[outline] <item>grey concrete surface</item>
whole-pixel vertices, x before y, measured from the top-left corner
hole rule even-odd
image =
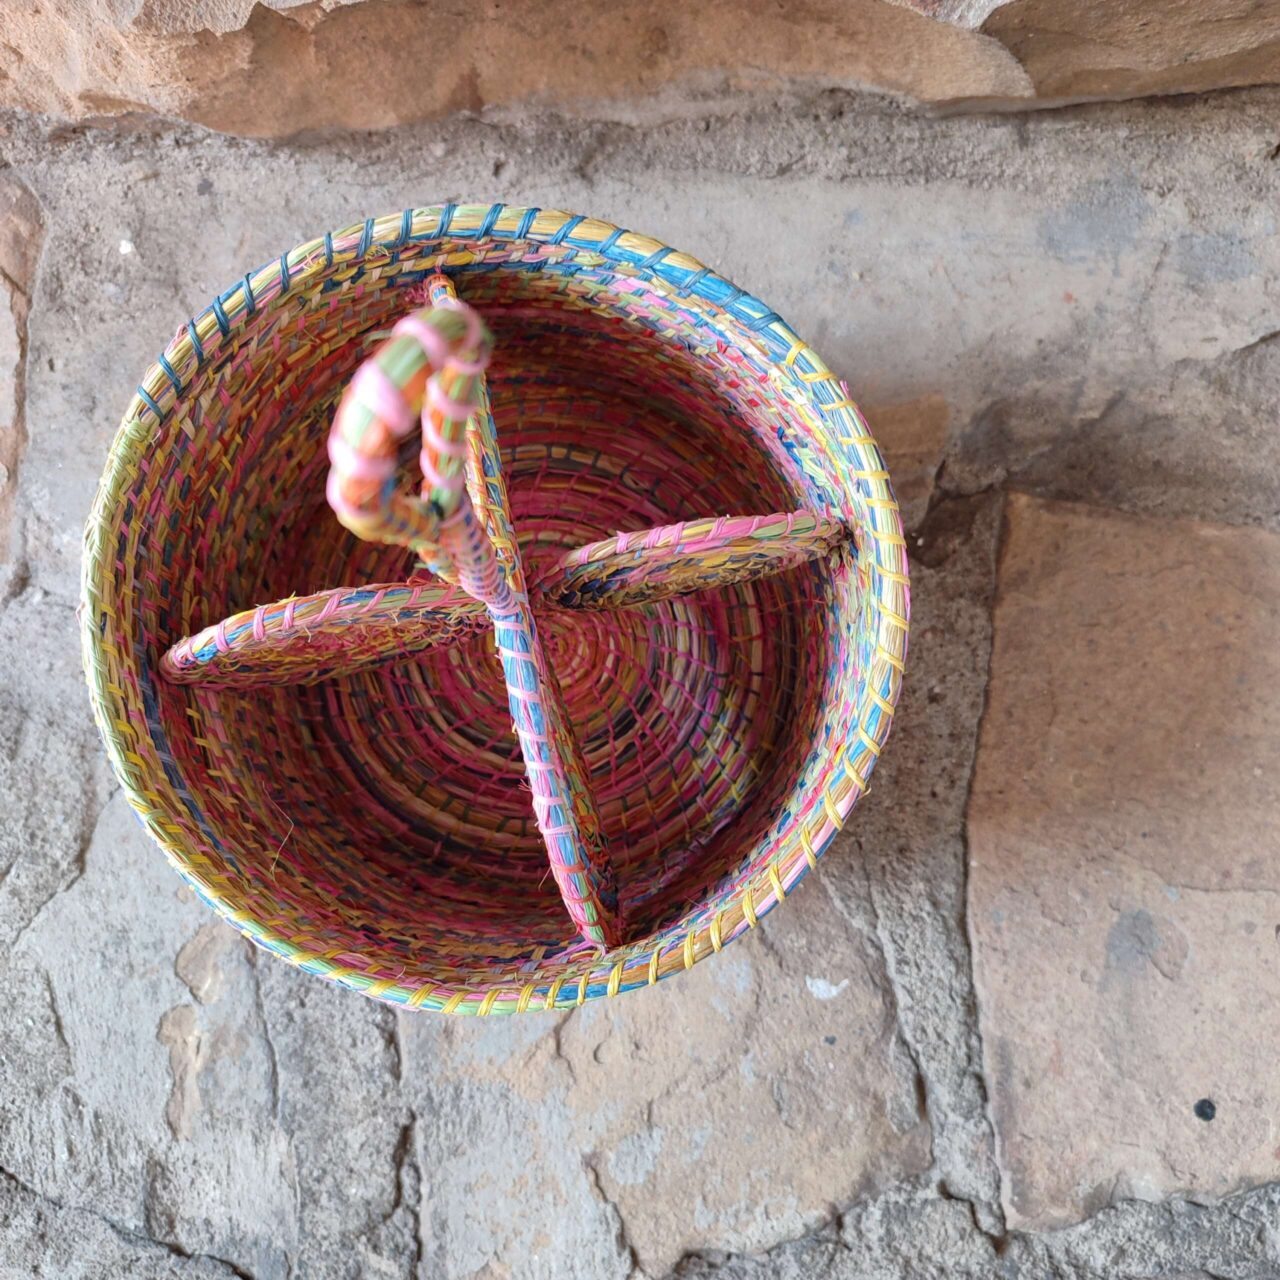
[[[1037,1234],[1007,1229],[968,940],[965,814],[986,690],[1004,505],[1012,490],[1140,513],[1280,529],[1280,246],[1276,225],[1280,95],[1257,91],[1204,99],[1068,110],[1029,118],[936,119],[867,97],[747,98],[715,120],[670,118],[641,129],[537,117],[460,118],[429,128],[263,145],[158,125],[50,130],[15,117],[0,138],[0,165],[37,200],[44,229],[38,260],[9,343],[19,362],[0,613],[0,1276],[429,1277],[434,1280],[980,1277],[1006,1280],[1280,1276],[1280,1186],[1262,1184],[1216,1202],[1090,1201],[1076,1225]],[[386,210],[456,198],[497,198],[589,212],[667,239],[768,300],[839,370],[867,408],[942,401],[944,426],[912,516],[913,626],[909,677],[897,724],[869,794],[820,872],[755,934],[694,973],[601,1010],[478,1025],[400,1016],[254,954],[192,901],[131,820],[101,761],[79,677],[74,619],[80,530],[113,430],[135,382],[178,325],[246,269],[313,235]],[[1280,1048],[1277,1011],[1264,1009],[1239,1035]],[[835,1035],[842,1071],[827,1069],[825,1035]],[[759,1062],[778,1088],[751,1086]]]

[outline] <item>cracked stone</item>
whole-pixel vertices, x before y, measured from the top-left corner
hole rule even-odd
[[[400,1053],[392,1011],[323,983],[261,953],[256,966],[266,1038],[279,1069],[278,1126],[288,1137],[290,1157],[288,1175],[293,1237],[290,1244],[291,1275],[337,1280],[416,1280],[416,1262],[421,1250],[419,1222],[423,1182],[413,1119],[399,1091]]]
[[[175,971],[199,1003],[204,1004],[217,1000],[225,980],[222,960],[239,947],[239,937],[231,927],[217,920],[210,920],[201,927],[179,952],[175,960]]]
[[[269,1109],[270,1065],[256,1021],[250,973],[242,942],[226,961],[227,982],[219,998],[197,1008],[174,970],[174,959],[209,916],[201,906],[182,902],[174,875],[119,793],[104,808],[84,857],[83,875],[52,897],[22,938],[19,956],[47,975],[49,998],[58,1016],[44,1035],[60,1033],[66,1044],[49,1061],[67,1064],[55,1073],[45,1064],[17,1075],[0,1114],[0,1165],[57,1203],[100,1213],[129,1233],[159,1239],[187,1253],[233,1259],[260,1280],[284,1276],[296,1226],[287,1136],[262,1116]]]
[[[0,831],[0,947],[16,949],[56,894],[73,884],[82,873],[84,852],[107,791],[107,769],[83,694],[74,611],[38,587],[29,587],[0,609],[0,660],[5,674],[0,682],[0,794],[4,805]]]
[[[90,1210],[65,1206],[44,1197],[7,1174],[0,1172],[0,1275],[41,1280],[244,1280],[246,1272],[222,1260],[205,1256],[188,1256],[179,1250],[128,1231]]]
[[[87,15],[67,3],[10,13],[1,50],[8,68],[0,104],[71,120],[149,112],[180,116],[221,130],[283,136],[332,124],[363,130],[469,111],[547,103],[615,115],[689,112],[737,84],[873,87],[936,103],[1016,106],[1093,97],[1130,97],[1274,82],[1278,39],[1272,7],[1243,0],[1161,6],[1154,20],[1144,0],[813,0],[800,21],[788,11],[721,0],[695,8],[664,0],[647,5],[642,19],[609,6],[588,10],[561,0],[533,0],[514,15],[501,7],[472,6],[451,31],[450,58],[424,65],[419,51],[431,43],[449,7],[401,0],[266,0],[261,5],[242,0],[152,0],[146,4],[106,6]]]
[[[1125,1197],[1149,1200],[1179,1193],[1210,1199],[1280,1175],[1280,1146],[1267,1118],[1280,1111],[1274,1049],[1280,1032],[1276,929],[1280,919],[1280,861],[1274,837],[1280,789],[1272,762],[1280,748],[1280,536],[1254,529],[1136,518],[1013,495],[999,581],[991,682],[968,823],[971,858],[969,914],[1006,1215],[1012,1225],[1038,1228],[1073,1222]],[[1203,1097],[1215,1103],[1211,1123],[1195,1112]]]
[[[1002,1231],[992,1135],[981,1076],[981,1047],[975,1032],[976,1012],[964,918],[965,851],[960,835],[972,772],[990,654],[990,606],[1003,498],[991,493],[970,497],[941,495],[913,535],[911,672],[895,715],[891,750],[886,751],[855,819],[833,847],[823,874],[842,910],[874,932],[884,950],[904,1037],[919,1067],[932,1128],[936,1175],[950,1194],[971,1201],[985,1230]]]
[[[418,1090],[432,1227],[426,1255],[429,1273],[464,1274],[489,1262],[538,1257],[511,1274],[536,1277],[628,1275],[631,1249],[646,1274],[660,1276],[691,1248],[756,1249],[806,1231],[827,1218],[833,1205],[930,1165],[929,1129],[918,1111],[914,1070],[901,1048],[879,947],[836,908],[818,872],[760,929],[687,974],[621,1000],[586,1006],[555,1022],[535,1015],[513,1027],[414,1019],[404,1027],[413,1065],[407,1086]],[[511,1218],[513,1197],[544,1206],[545,1212]],[[597,1264],[570,1261],[579,1247],[596,1250]],[[626,1248],[616,1245],[615,1214],[623,1227]]]
[[[32,191],[8,173],[0,172],[0,600],[11,593],[12,570],[6,572],[5,561],[10,557],[12,537],[10,529],[15,505],[16,476],[25,443],[24,409],[26,333],[31,293],[43,234],[43,219]]]
[[[895,496],[902,507],[904,524],[913,528],[923,515],[933,494],[936,476],[943,459],[948,435],[949,409],[945,399],[935,392],[912,400],[866,409],[866,416],[884,453],[892,478]]]

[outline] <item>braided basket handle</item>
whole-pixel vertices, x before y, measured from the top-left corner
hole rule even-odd
[[[483,375],[492,347],[490,334],[474,311],[456,297],[450,280],[438,274],[427,283],[431,305],[399,320],[390,338],[362,365],[341,400],[330,435],[328,499],[339,520],[361,538],[403,545],[419,554],[431,570],[484,604],[492,623],[535,812],[561,896],[584,941],[600,948],[618,945],[622,938],[616,878],[561,692],[546,661],[514,548],[505,572],[465,489],[468,421],[486,405]],[[395,490],[394,478],[399,445],[421,417],[423,482],[420,497]]]

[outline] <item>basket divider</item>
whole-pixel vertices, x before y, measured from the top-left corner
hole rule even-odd
[[[462,588],[428,576],[404,581],[335,589],[283,599],[232,615],[176,642],[161,659],[161,672],[172,682],[228,688],[312,683],[471,640],[484,631],[489,613],[481,601]],[[826,554],[846,536],[840,523],[800,511],[759,516],[702,519],[626,533],[567,552],[528,589],[532,608],[544,602],[566,610],[602,610],[642,606],[690,592],[724,587],[779,572]],[[483,537],[503,539],[486,489],[477,504],[475,476],[486,486],[481,466],[471,461],[467,479]],[[504,561],[494,558],[492,572],[504,572]]]

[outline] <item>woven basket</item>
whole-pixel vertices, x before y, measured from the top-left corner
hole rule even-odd
[[[863,791],[888,732],[905,659],[909,599],[904,539],[882,458],[846,388],[774,312],[699,263],[639,234],[558,211],[452,204],[383,217],[302,245],[241,280],[182,328],[139,387],[113,445],[85,537],[83,651],[97,720],[130,803],[201,898],[259,945],[311,972],[393,1004],[474,1015],[562,1007],[652,984],[720,950],[784,898],[821,855]]]

